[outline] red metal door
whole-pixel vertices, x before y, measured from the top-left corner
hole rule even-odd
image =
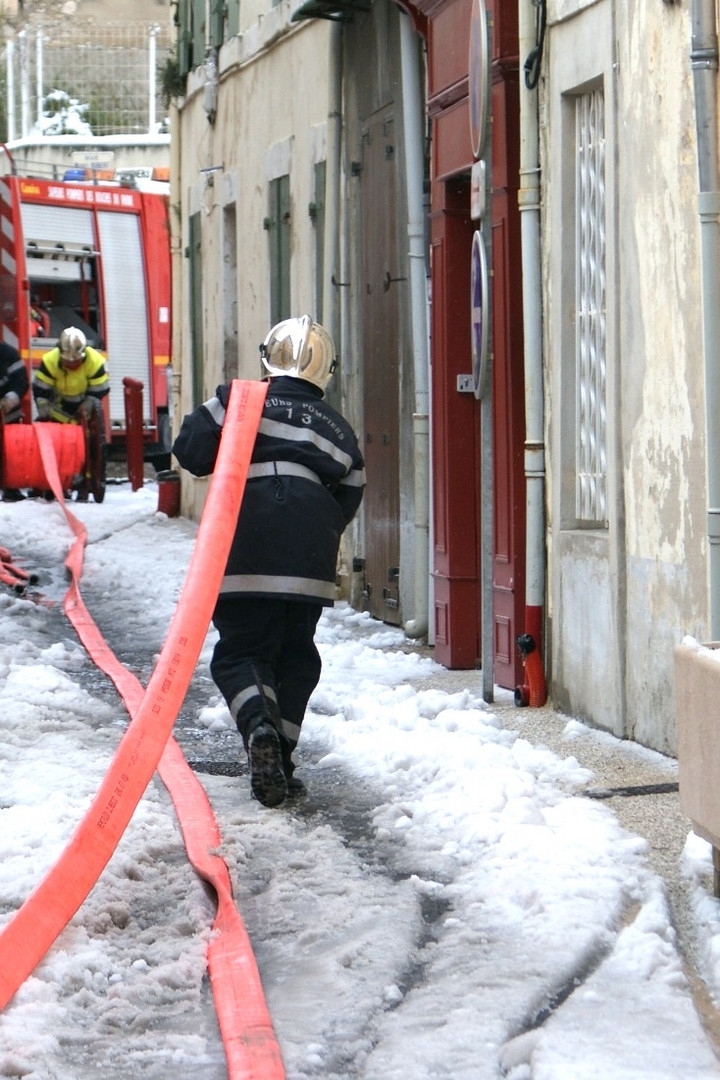
[[[470,185],[468,176],[434,184],[431,220],[432,252],[432,379],[433,425],[432,452],[434,480],[434,578],[435,658],[449,668],[471,668],[479,665],[481,654],[479,407],[473,393],[458,392],[458,376],[467,375],[472,371],[470,328],[470,274],[473,225],[470,216]]]
[[[472,395],[459,395],[456,390],[457,374],[470,373],[470,254],[474,224],[470,219],[469,174],[472,152],[467,96],[467,55],[457,45],[470,32],[471,0],[446,0],[440,3],[420,3],[429,20],[429,109],[433,119],[432,228],[432,302],[435,625],[437,660],[449,667],[469,667],[479,664],[482,601],[480,570],[479,408]],[[487,0],[493,26],[492,129],[492,263],[493,477],[492,570],[493,682],[513,690],[522,680],[522,663],[514,639],[524,628],[525,563],[524,424],[524,364],[522,334],[522,276],[517,199],[519,128],[517,35],[517,7]]]

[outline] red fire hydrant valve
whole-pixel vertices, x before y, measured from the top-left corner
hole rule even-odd
[[[514,698],[516,705],[523,707],[527,706],[538,707],[544,705],[547,699],[547,694],[542,662],[534,637],[529,632],[516,637],[516,642],[521,653],[526,676],[526,683],[516,688]]]

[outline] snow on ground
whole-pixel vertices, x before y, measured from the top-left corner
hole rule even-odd
[[[661,880],[649,870],[645,841],[622,830],[610,808],[578,794],[591,777],[571,755],[563,759],[505,729],[474,688],[450,694],[430,687],[435,663],[410,649],[401,632],[340,605],[326,612],[317,634],[325,668],[303,729],[299,771],[310,791],[308,798],[271,811],[250,800],[247,775],[200,775],[217,816],[237,904],[251,939],[289,1079],[450,1080],[701,1080],[720,1077],[720,1065],[697,1016],[678,952]],[[108,1077],[214,1080],[228,1076],[204,962],[215,904],[188,864],[168,794],[155,777],[101,878],[59,939],[0,1015],[0,1077],[63,1080]],[[57,859],[93,797],[128,720],[122,706],[94,672],[69,625],[57,616],[66,585],[62,563],[72,538],[59,505],[33,501],[0,505],[0,544],[42,571],[42,583],[25,598],[0,589],[0,924],[5,924]],[[157,512],[157,487],[150,483],[134,494],[126,484],[109,487],[105,501],[70,507],[89,529],[81,591],[114,651],[133,656],[146,682],[177,602],[193,546],[195,525]],[[691,834],[683,857],[693,884],[710,989],[720,993],[720,924],[717,901],[704,892],[710,847]],[[213,630],[209,631],[195,675],[200,693],[190,721],[206,740],[240,751],[227,711],[208,678]]]

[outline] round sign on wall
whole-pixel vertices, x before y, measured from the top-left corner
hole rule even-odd
[[[476,229],[473,236],[471,262],[471,343],[473,388],[476,399],[481,399],[485,392],[488,373],[488,340],[489,306],[487,263],[485,244],[481,231]]]
[[[473,153],[476,159],[481,158],[484,153],[487,136],[490,107],[490,61],[487,18],[485,0],[473,0],[472,6],[470,32],[468,67],[469,75],[469,111],[471,144]]]

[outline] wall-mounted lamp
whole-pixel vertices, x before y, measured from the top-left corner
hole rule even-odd
[[[224,172],[224,165],[216,165],[214,166],[206,167],[199,170],[200,174],[205,176],[206,182],[206,186],[210,187],[214,186],[214,173]]]

